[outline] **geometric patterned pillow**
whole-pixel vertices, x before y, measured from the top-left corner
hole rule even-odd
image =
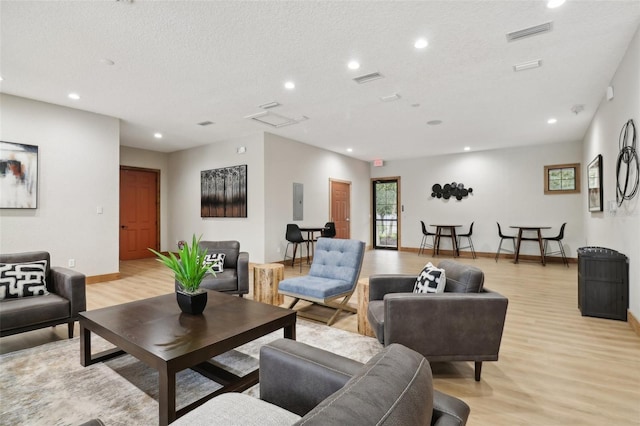
[[[416,280],[413,292],[416,293],[443,293],[446,285],[446,277],[444,269],[440,269],[436,267],[429,262],[420,273]]]
[[[212,271],[216,273],[221,273],[225,270],[223,268],[225,256],[227,256],[223,253],[218,253],[216,254],[207,254],[204,259],[203,264],[211,267]]]
[[[25,297],[43,295],[49,294],[46,288],[46,276],[47,260],[41,260],[27,263],[16,264],[4,263],[0,264],[0,300],[4,299]]]

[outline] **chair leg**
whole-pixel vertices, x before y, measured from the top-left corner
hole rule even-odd
[[[501,244],[502,246],[503,239],[501,239],[499,245],[498,249],[495,256],[495,261],[498,262],[499,255],[501,248]]]
[[[295,298],[288,308],[288,309],[292,309],[297,303],[300,299],[299,298]]]
[[[476,361],[475,364],[475,381],[480,381],[482,366],[482,361]]]
[[[418,253],[418,255],[422,255],[421,254],[424,250],[426,244],[426,240],[427,236],[423,234],[422,240],[420,246]]]
[[[560,250],[565,266],[569,267],[568,259],[566,257],[564,249],[561,241],[559,240],[558,242]]]
[[[468,237],[469,243],[470,249],[471,247],[472,255],[473,259],[476,259],[476,255],[475,251],[471,237]]]

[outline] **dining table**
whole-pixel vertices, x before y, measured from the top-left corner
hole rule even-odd
[[[452,239],[452,251],[454,257],[459,257],[459,251],[457,241],[456,228],[460,227],[463,225],[441,224],[431,224],[429,225],[436,228],[436,235],[434,243],[433,252],[434,256],[439,254],[440,239],[443,237]],[[442,232],[447,231],[449,232]]]
[[[522,241],[534,241],[538,242],[540,252],[541,262],[543,266],[547,266],[546,265],[544,253],[544,247],[542,235],[541,231],[544,229],[552,229],[548,226],[529,226],[513,225],[509,228],[518,229],[518,234],[516,238],[516,248],[514,260],[514,263],[518,264],[520,251]],[[534,233],[537,235],[535,237],[523,236],[524,232],[529,233]]]
[[[307,233],[307,240],[311,246],[311,259],[314,255],[314,244],[317,240],[317,237],[315,237],[315,233],[324,231],[327,228],[324,226],[299,226],[300,231]],[[307,253],[307,263],[309,263],[309,253]]]

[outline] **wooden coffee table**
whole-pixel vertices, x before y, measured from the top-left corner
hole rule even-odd
[[[285,338],[296,339],[296,311],[265,304],[209,290],[207,307],[202,315],[183,314],[178,307],[175,293],[101,309],[79,313],[81,365],[86,366],[127,353],[159,371],[159,424],[164,426],[210,399],[224,392],[243,391],[259,382],[258,368],[241,378],[208,362],[209,359],[282,328]],[[223,387],[176,412],[176,372],[190,368],[223,385]],[[95,354],[91,354],[91,331],[118,347]]]

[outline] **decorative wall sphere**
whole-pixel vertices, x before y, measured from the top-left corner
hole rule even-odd
[[[455,197],[456,200],[461,201],[465,197],[466,197],[473,192],[473,188],[465,188],[463,183],[452,182],[451,184],[447,183],[442,186],[439,184],[433,184],[431,190],[432,190],[431,195],[432,198],[443,198],[446,200],[450,199],[451,197]]]

